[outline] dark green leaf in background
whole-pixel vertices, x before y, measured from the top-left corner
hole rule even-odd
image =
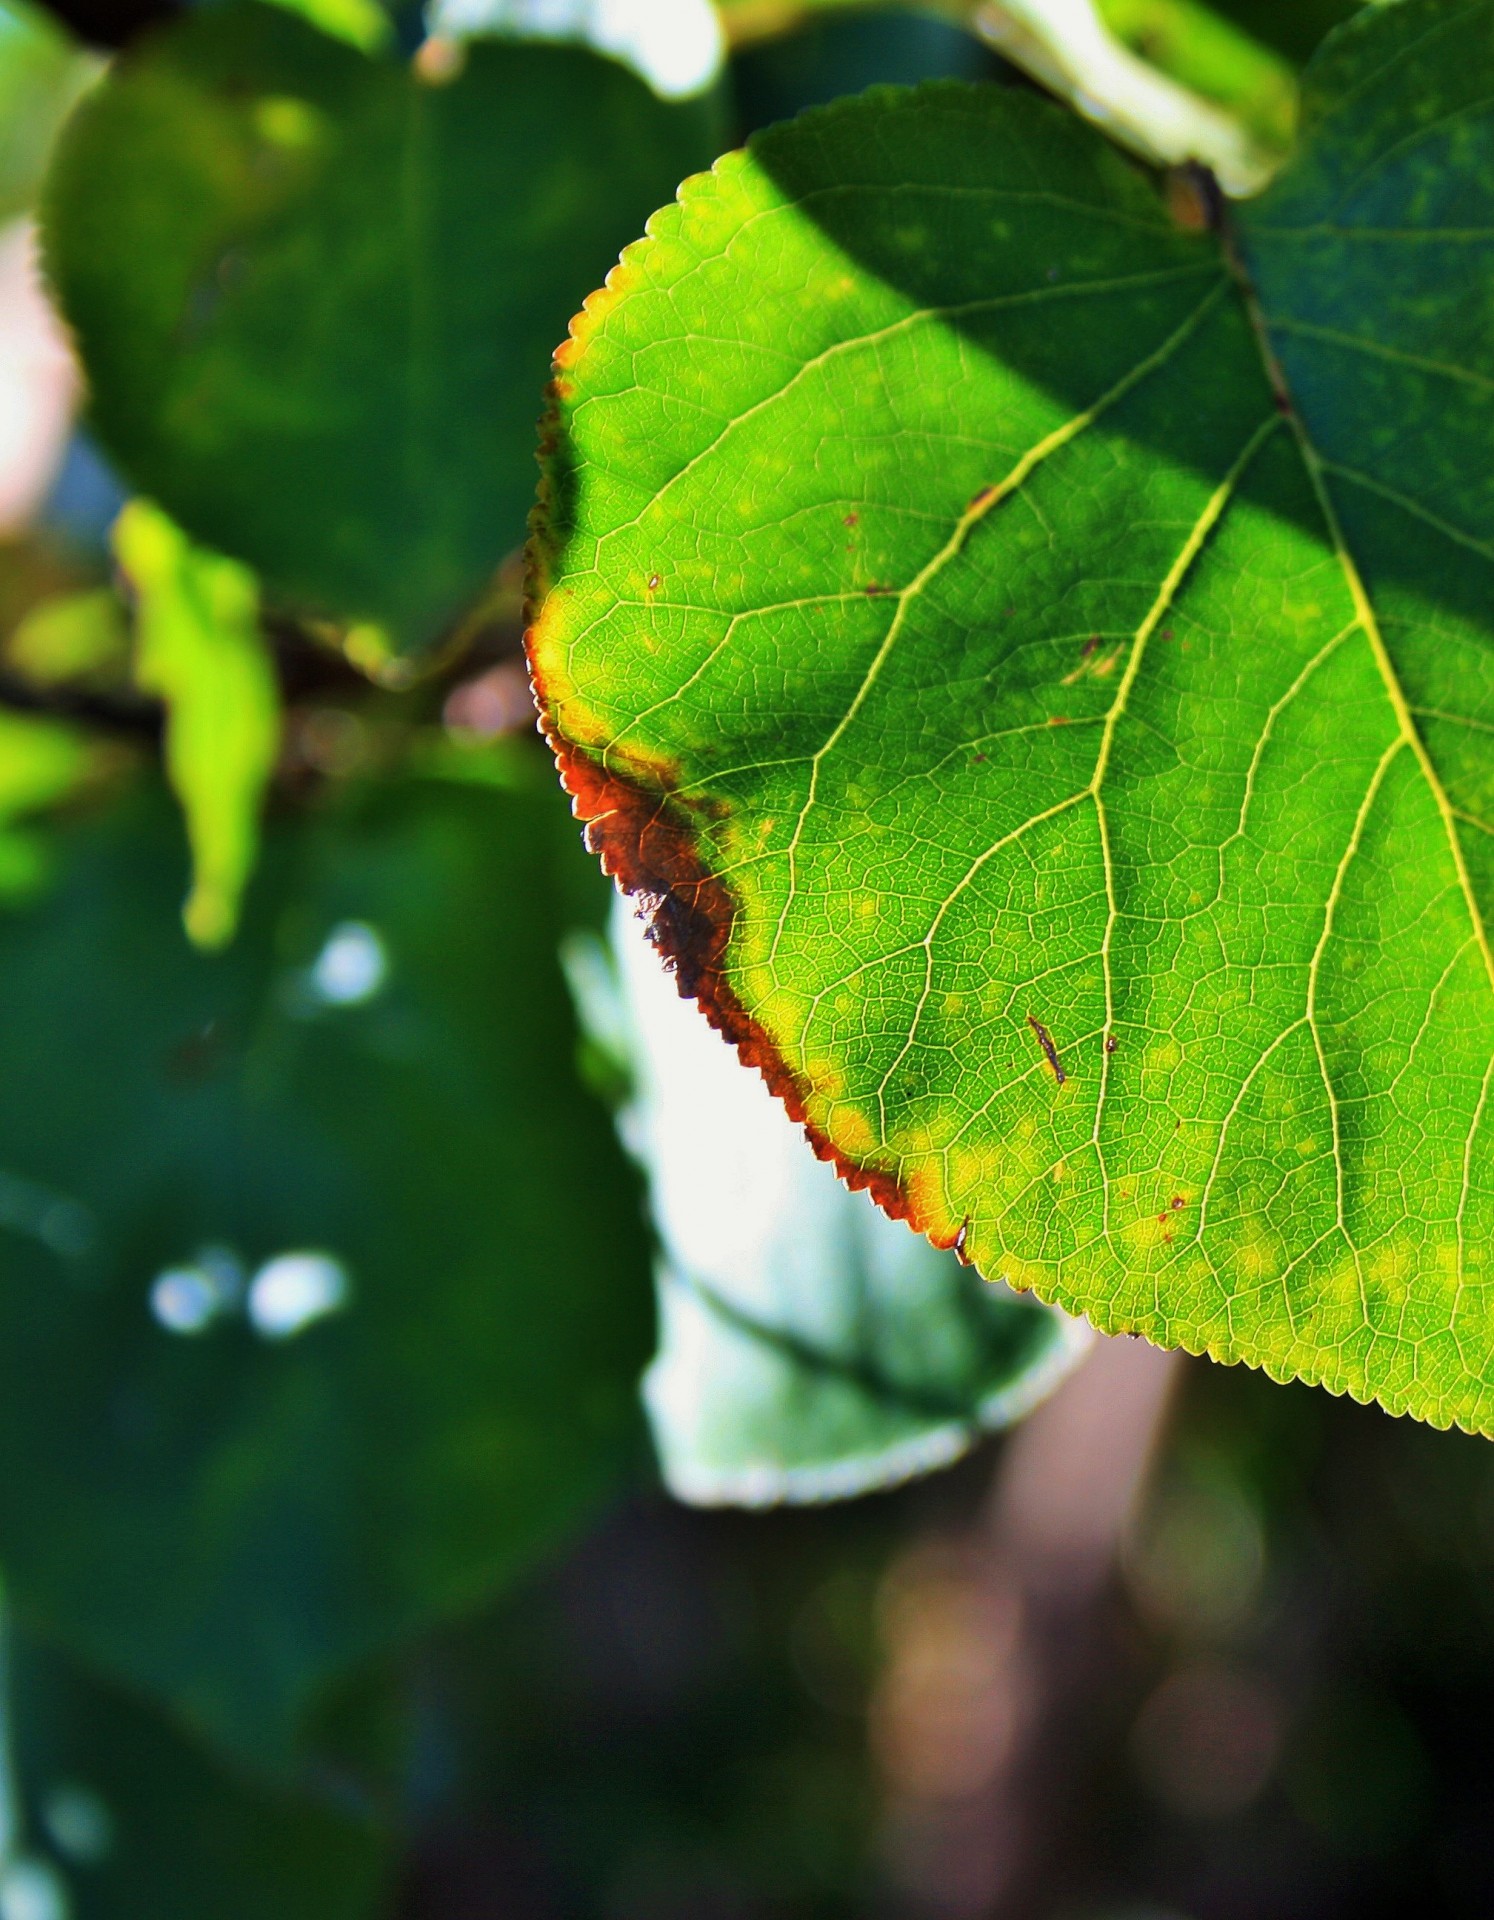
[[[658,930],[682,977],[854,1178],[982,1268],[1119,1330],[1300,1376],[1436,1421],[1494,1431],[1493,951],[1494,711],[1494,272],[1494,4],[1403,0],[1340,29],[1308,74],[1305,146],[1267,196],[1227,213],[1223,243],[1082,123],[1025,94],[945,86],[842,103],[761,138],[659,214],[562,352],[533,659],[568,777],[611,869],[659,903]]]
[[[637,1455],[636,1381],[650,1342],[646,1241],[636,1193],[602,1111],[575,1081],[573,1018],[554,952],[567,920],[568,861],[589,881],[562,806],[519,748],[513,788],[399,780],[271,826],[240,936],[227,953],[205,958],[183,941],[178,915],[185,870],[179,830],[154,789],[62,834],[61,877],[44,905],[0,923],[0,1452],[25,1466],[0,1488],[0,1555],[18,1612],[248,1757],[282,1763],[320,1683],[376,1648],[480,1600],[572,1524]]]
[[[172,1727],[168,1718],[26,1635],[11,1635],[8,1662],[6,1807],[10,1872],[0,1883],[11,1891],[6,1910],[30,1920],[253,1920],[365,1920],[381,1910],[389,1847],[370,1822],[310,1796],[296,1797],[239,1776]]]
[[[204,10],[134,46],[73,119],[49,180],[44,224],[47,271],[82,352],[95,428],[121,469],[195,538],[256,568],[271,593],[336,617],[380,623],[403,645],[435,638],[520,541],[533,488],[533,431],[549,356],[584,288],[599,281],[650,208],[715,151],[713,105],[662,102],[624,68],[578,48],[473,42],[452,77],[365,55],[278,8],[246,3]]]

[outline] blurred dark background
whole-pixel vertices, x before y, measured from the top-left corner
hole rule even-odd
[[[991,1507],[1016,1441],[993,1445],[937,1479],[839,1508],[761,1516],[691,1512],[655,1494],[622,1504],[579,1549],[488,1616],[418,1655],[409,1788],[423,1818],[399,1909],[403,1920],[840,1920],[861,1915],[1028,1914],[1050,1920],[1263,1920],[1267,1917],[1485,1916],[1494,1904],[1494,1775],[1488,1731],[1494,1700],[1494,1459],[1483,1440],[1425,1429],[1311,1390],[1188,1359],[1177,1363],[1147,1488],[1118,1533],[1118,1562],[1100,1582],[1012,1596]],[[1059,1402],[1031,1422],[1048,1453],[1025,1467],[1041,1499],[1064,1505],[1063,1477],[1093,1466],[1067,1451]],[[1011,1834],[991,1806],[993,1784],[1014,1791],[1013,1744],[1051,1755]],[[1107,1446],[1135,1444],[1138,1413],[1122,1393],[1106,1403]],[[1060,1394],[1071,1404],[1104,1391],[1089,1363]],[[991,1902],[1008,1869],[1024,1880],[1009,1897]],[[993,1867],[988,1841],[999,1825],[1007,1851]]]

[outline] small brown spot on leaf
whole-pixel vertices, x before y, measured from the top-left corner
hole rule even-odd
[[[653,592],[657,591],[662,584],[661,577],[658,573],[654,573],[649,576],[647,584],[648,591]]]
[[[1055,1045],[1046,1027],[1030,1013],[1027,1017],[1027,1022],[1039,1040],[1058,1085],[1065,1085],[1066,1077]]]
[[[857,512],[853,511],[844,516],[844,520],[843,524],[848,527],[854,527],[858,525],[860,516]]]

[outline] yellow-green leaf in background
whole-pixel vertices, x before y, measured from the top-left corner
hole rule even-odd
[[[277,682],[258,628],[258,585],[246,567],[194,545],[166,515],[147,501],[131,502],[114,527],[114,547],[136,594],[136,679],[142,690],[159,696],[167,707],[166,758],[167,774],[185,813],[193,861],[193,885],[183,913],[188,934],[199,947],[219,947],[233,935],[242,891],[256,859],[261,801],[279,748],[279,708]]]
[[[323,33],[341,40],[367,54],[381,52],[392,42],[393,30],[390,15],[377,0],[272,0],[272,3],[300,16]]]
[[[31,892],[46,871],[44,852],[32,834],[18,824],[24,817],[62,799],[77,786],[88,772],[93,753],[79,731],[62,722],[0,708],[0,903],[8,903]]]
[[[24,212],[32,200],[55,132],[84,85],[97,70],[97,59],[78,48],[49,12],[24,0],[0,0],[0,222]]]
[[[122,676],[130,645],[129,625],[119,595],[108,586],[87,588],[51,595],[33,607],[20,618],[4,646],[5,661],[37,686],[50,686]]]

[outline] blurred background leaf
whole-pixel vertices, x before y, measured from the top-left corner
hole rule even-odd
[[[270,658],[259,633],[259,589],[253,574],[237,563],[195,546],[150,502],[134,501],[114,527],[115,550],[134,593],[136,638],[135,678],[142,691],[160,697],[167,709],[164,749],[165,772],[185,811],[194,875],[182,916],[189,936],[205,949],[221,946],[231,937],[258,846],[260,809],[279,746],[279,692]]]
[[[855,1496],[949,1464],[987,1433],[1017,1420],[1056,1386],[1088,1346],[1087,1330],[1060,1313],[991,1284],[845,1187],[812,1150],[763,1083],[680,995],[626,904],[617,901],[611,923],[611,954],[573,938],[567,958],[597,1041],[620,1033],[632,1066],[632,1096],[622,1116],[624,1136],[647,1170],[659,1236],[660,1349],[645,1378],[645,1398],[666,1481],[676,1496],[696,1504],[761,1506]]]
[[[912,84],[924,79],[945,77],[972,80],[1011,78],[1012,72],[967,25],[927,9],[885,6],[817,9],[779,34],[745,41],[732,58],[732,76],[738,110],[747,125],[755,129],[874,83]]]
[[[245,1],[194,14],[137,44],[73,117],[49,180],[45,225],[46,268],[81,349],[96,430],[125,473],[197,539],[257,569],[269,594],[335,618],[381,623],[401,646],[430,643],[455,619],[522,535],[534,487],[533,438],[550,356],[580,301],[681,178],[716,153],[715,111],[709,100],[663,103],[624,68],[580,48],[473,41],[446,67],[371,59],[280,9]]]
[[[57,128],[97,69],[97,61],[81,52],[51,14],[28,0],[0,0],[0,224],[31,206]]]
[[[490,36],[578,42],[629,64],[663,98],[685,98],[705,92],[719,79],[725,47],[724,34],[711,0],[649,0],[647,7],[610,0],[428,0],[424,18],[430,34],[464,39]]]
[[[1197,94],[1236,114],[1252,135],[1272,152],[1285,153],[1295,132],[1297,103],[1293,61],[1282,53],[1271,34],[1261,32],[1249,2],[1221,11],[1198,0],[1097,0],[1100,18],[1120,43]],[[1302,46],[1298,62],[1312,50],[1316,37]]]
[[[572,1017],[554,953],[569,909],[563,863],[583,861],[562,805],[522,747],[511,786],[396,781],[272,824],[243,933],[227,954],[204,959],[182,942],[177,915],[183,871],[168,810],[149,788],[63,832],[60,876],[45,903],[0,923],[0,1241],[0,1455],[28,1463],[0,1486],[0,1550],[18,1610],[242,1753],[283,1765],[319,1683],[384,1642],[477,1601],[563,1532],[637,1457],[636,1381],[651,1335],[643,1221],[605,1115],[575,1080]]]
[[[374,54],[389,47],[393,39],[394,29],[390,11],[378,0],[271,0],[275,4],[302,17],[323,33],[342,40],[368,54]]]
[[[44,882],[51,865],[49,841],[29,823],[28,816],[51,807],[78,789],[99,766],[99,750],[78,729],[58,720],[0,710],[0,900],[14,905],[36,891]]]
[[[391,1847],[371,1819],[333,1806],[329,1797],[297,1796],[238,1777],[172,1728],[166,1718],[26,1635],[10,1635],[7,1655],[6,1859],[0,1871],[0,1911],[28,1920],[229,1920],[371,1920],[382,1906]]]

